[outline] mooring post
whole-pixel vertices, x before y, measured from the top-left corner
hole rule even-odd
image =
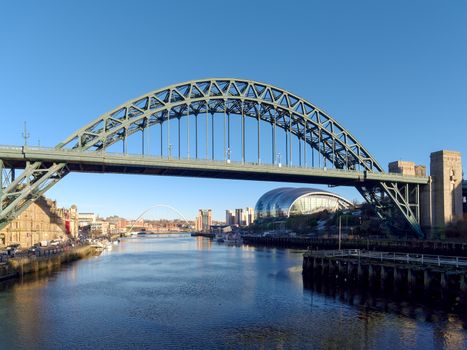
[[[350,281],[353,275],[353,272],[354,264],[350,262],[348,262],[347,267],[347,279]]]
[[[445,272],[441,272],[440,275],[440,285],[442,289],[442,290],[446,289],[447,285],[447,277]]]
[[[373,286],[374,274],[374,268],[370,263],[368,266],[368,278],[369,286]]]
[[[423,273],[424,283],[424,287],[425,291],[428,291],[430,289],[431,283],[431,271],[426,269],[425,269]]]
[[[413,288],[415,284],[414,271],[412,269],[408,269],[407,272],[407,283],[409,291]]]
[[[363,277],[363,271],[362,266],[359,260],[357,267],[357,277],[358,281],[362,281]]]
[[[395,266],[394,267],[393,277],[394,285],[394,290],[398,290],[400,284],[400,280],[401,276],[399,269]]]
[[[329,275],[333,275],[335,278],[335,274],[336,266],[335,267],[336,262],[335,259],[328,259],[330,260],[329,271],[328,270]]]
[[[381,285],[381,289],[385,290],[384,289],[386,284],[387,274],[387,270],[385,266],[381,265]]]
[[[459,279],[460,281],[460,291],[465,294],[466,292],[467,294],[467,289],[466,276],[463,274],[461,274]]]
[[[466,278],[465,274],[461,274],[459,277],[460,298],[462,304],[466,304],[467,291],[467,287]]]
[[[329,274],[329,272],[330,268],[329,270],[330,259],[328,258],[324,261],[323,262],[323,276],[325,276]]]

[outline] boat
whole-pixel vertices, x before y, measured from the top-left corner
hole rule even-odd
[[[243,242],[242,238],[239,232],[233,232],[229,230],[225,230],[224,232],[220,232],[216,233],[216,242],[220,243],[235,244],[242,244]]]

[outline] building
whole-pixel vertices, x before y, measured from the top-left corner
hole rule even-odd
[[[212,224],[212,210],[210,209],[204,210],[199,208],[197,217],[195,223],[195,230],[199,232],[208,232],[210,231],[210,227]]]
[[[246,220],[248,221],[247,225],[252,225],[255,219],[255,213],[254,208],[250,207],[246,208]]]
[[[236,225],[235,215],[235,211],[231,210],[226,210],[226,219],[225,221],[226,225]]]
[[[256,204],[255,209],[255,214],[257,219],[275,218],[285,218],[296,215],[308,215],[327,210],[332,212],[343,209],[349,208],[352,206],[351,202],[336,194],[324,190],[309,188],[291,188],[285,187],[272,190],[262,195]]]
[[[101,220],[96,220],[96,222],[90,224],[90,230],[91,236],[96,237],[102,235],[106,235],[110,233],[110,228],[111,224],[108,222]],[[112,224],[112,225],[115,229],[115,225]]]
[[[78,225],[80,229],[89,226],[93,223],[95,223],[97,218],[96,214],[92,213],[79,213],[78,216]]]
[[[248,208],[240,208],[235,210],[235,212],[231,211],[234,215],[232,219],[233,220],[231,223],[227,223],[230,225],[247,226],[253,223],[255,218],[255,215],[254,208],[246,207]]]
[[[235,209],[235,224],[240,226],[244,226],[246,225],[245,221],[245,217],[244,210],[240,208],[241,209]]]
[[[23,247],[29,247],[41,241],[49,241],[55,239],[65,239],[76,238],[78,234],[78,216],[77,207],[74,205],[69,208],[58,208],[55,201],[42,197],[40,197],[35,201],[15,219],[8,224],[4,229],[0,231],[0,246],[6,246],[12,244],[19,244]]]
[[[467,214],[467,180],[463,180],[462,185],[462,193],[463,199],[462,197],[463,205],[463,213],[466,214]]]

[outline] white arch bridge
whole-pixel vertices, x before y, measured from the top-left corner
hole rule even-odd
[[[329,115],[311,103],[287,91],[268,84],[248,80],[222,78],[191,81],[156,90],[130,101],[99,117],[70,136],[54,148],[0,146],[0,229],[4,227],[69,172],[82,172],[163,175],[307,183],[354,186],[375,209],[381,218],[397,225],[402,229],[410,227],[419,237],[423,236],[420,226],[420,188],[428,183],[428,177],[414,177],[387,173],[354,136]]]

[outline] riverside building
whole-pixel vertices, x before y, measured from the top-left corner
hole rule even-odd
[[[195,223],[195,230],[199,232],[209,232],[212,225],[212,210],[210,209],[200,209],[199,208],[197,217]]]
[[[76,238],[78,234],[78,215],[77,208],[74,204],[69,208],[58,208],[56,201],[51,200],[44,197],[40,197],[35,201],[15,219],[8,224],[5,228],[0,231],[0,246],[7,246],[11,244],[19,244],[24,248],[29,247],[41,241],[47,241],[55,239],[63,239]]]
[[[308,215],[327,210],[333,212],[351,207],[351,202],[340,196],[334,193],[318,189],[308,188],[296,188],[282,187],[267,192],[260,197],[255,207],[255,214],[257,219],[278,218],[285,218],[296,215]]]

